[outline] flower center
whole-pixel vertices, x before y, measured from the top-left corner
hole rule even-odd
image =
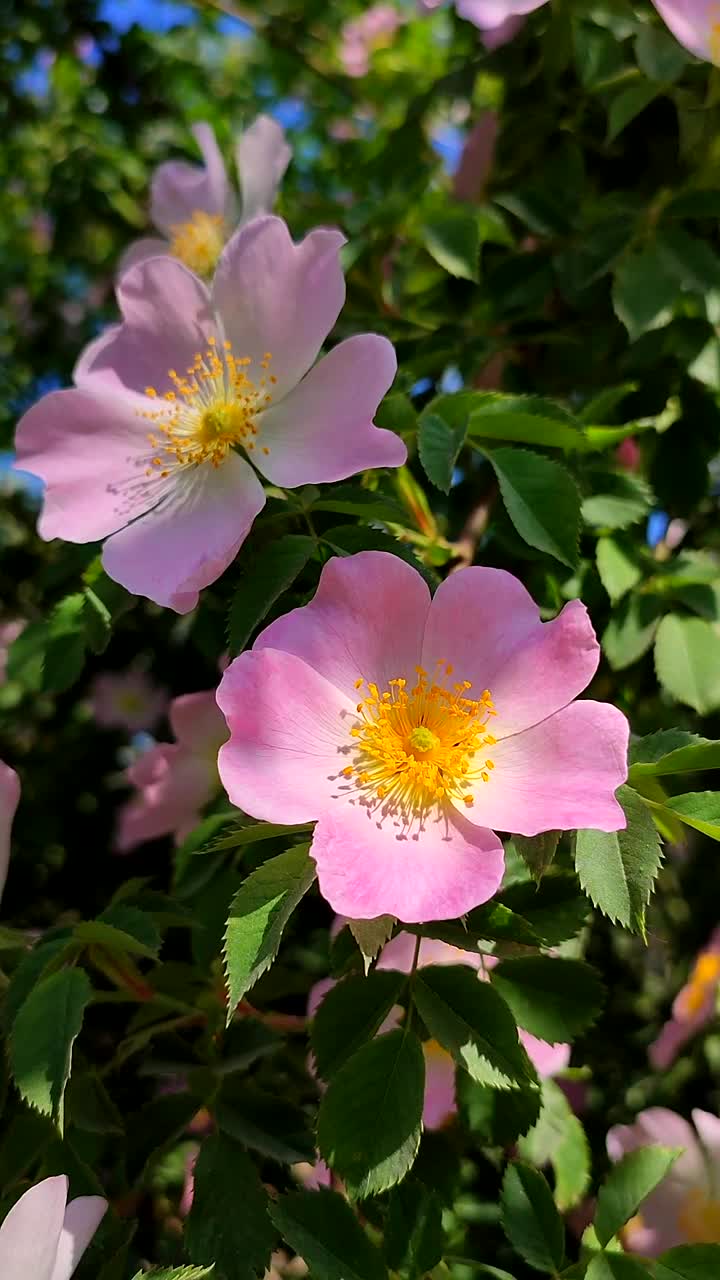
[[[402,676],[389,681],[388,688],[381,692],[375,683],[367,682],[367,695],[357,706],[359,722],[351,731],[355,753],[353,762],[341,771],[371,808],[380,804],[383,814],[396,816],[406,825],[423,820],[446,801],[462,801],[469,808],[474,803],[470,788],[479,778],[486,783],[494,766],[485,751],[497,741],[487,728],[489,719],[496,714],[488,689],[477,700],[467,696],[472,684],[466,680],[448,687],[444,678],[452,674],[452,667],[440,660],[433,681],[422,667],[416,668],[417,682],[411,689]],[[361,688],[366,681],[359,679],[355,688]]]
[[[195,211],[189,221],[171,226],[172,238],[170,248],[171,254],[176,257],[195,273],[204,276],[209,275],[214,269],[225,243],[224,224],[222,216],[209,214],[203,211]]]
[[[701,1188],[693,1188],[687,1193],[678,1217],[678,1222],[684,1237],[688,1243],[720,1243],[720,1201],[710,1198]]]
[[[174,389],[160,397],[155,387],[146,387],[145,394],[158,402],[158,408],[151,411],[141,411],[141,415],[154,424],[148,439],[156,456],[151,456],[146,474],[166,476],[177,466],[197,466],[206,461],[218,468],[233,447],[240,446],[250,453],[255,449],[259,428],[257,417],[272,400],[268,385],[276,383],[276,378],[267,372],[272,356],[268,351],[259,363],[259,376],[252,378],[248,371],[252,363],[249,357],[235,357],[230,341],[224,342],[222,352],[218,352],[216,340],[211,336],[205,353],[196,353],[193,363],[182,376],[172,369],[168,375]],[[267,455],[270,449],[263,447],[262,452]]]
[[[695,964],[687,985],[680,996],[678,1013],[683,1017],[690,1018],[700,1012],[720,979],[720,954],[709,953],[699,956]]]

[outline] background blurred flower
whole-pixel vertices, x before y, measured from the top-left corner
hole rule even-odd
[[[720,1242],[720,1119],[710,1113],[696,1109],[691,1113],[695,1129],[679,1115],[664,1108],[650,1108],[640,1113],[633,1125],[615,1125],[607,1134],[607,1149],[611,1159],[616,1161],[631,1151],[651,1144],[683,1148],[683,1152],[659,1185],[641,1204],[638,1213],[623,1231],[623,1240],[630,1251],[655,1257],[679,1244]]]
[[[152,729],[164,713],[168,702],[167,691],[154,683],[145,672],[136,667],[120,672],[104,672],[94,678],[91,688],[91,706],[93,717],[98,725],[105,728],[123,728],[131,733]]]
[[[366,75],[369,69],[370,55],[373,50],[389,45],[395,32],[402,21],[401,15],[392,5],[380,3],[371,6],[362,16],[344,24],[341,30],[340,60],[348,76],[359,77]]]
[[[699,58],[720,64],[720,13],[716,0],[652,0],[657,10],[678,41],[692,53]]]
[[[652,1066],[657,1070],[665,1070],[672,1064],[685,1044],[716,1016],[717,993],[720,982],[720,928],[716,928],[708,945],[700,951],[694,963],[689,979],[676,996],[672,1008],[672,1016],[664,1025],[658,1037],[649,1047],[648,1054]]]
[[[20,798],[21,786],[17,773],[9,766],[0,760],[0,898],[1,898],[7,876],[10,854],[10,846],[12,825]]]

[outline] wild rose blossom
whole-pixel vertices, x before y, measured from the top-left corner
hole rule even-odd
[[[681,1116],[667,1109],[658,1107],[641,1111],[633,1125],[611,1127],[607,1137],[607,1148],[610,1159],[617,1161],[630,1151],[646,1146],[659,1145],[685,1148],[659,1186],[641,1203],[638,1213],[623,1230],[623,1241],[630,1251],[653,1257],[677,1245],[720,1242],[720,1119],[712,1114],[698,1109],[691,1111],[694,1128]]]
[[[69,1280],[102,1220],[107,1208],[107,1200],[97,1196],[79,1197],[67,1203],[68,1179],[64,1175],[48,1178],[32,1187],[19,1198],[0,1226],[0,1274],[3,1280]]]
[[[214,690],[179,696],[170,704],[169,719],[176,742],[158,744],[142,755],[127,771],[127,779],[137,790],[137,795],[121,809],[115,843],[117,852],[126,853],[142,843],[168,835],[180,840],[199,822],[202,809],[220,789],[217,767],[217,751],[227,737],[227,727],[217,706]]]
[[[91,689],[91,707],[94,720],[99,727],[125,729],[131,733],[152,729],[164,713],[168,700],[166,690],[155,684],[145,672],[135,667],[121,672],[104,672],[95,677]]]
[[[388,45],[402,20],[400,14],[392,5],[380,3],[373,5],[359,18],[345,23],[341,30],[340,60],[346,73],[353,77],[362,77],[368,73],[371,51]]]
[[[236,227],[272,210],[279,186],[292,154],[281,126],[271,117],[261,114],[237,140],[235,154],[242,195],[240,202],[232,186],[212,127],[206,123],[195,124],[191,131],[203,156],[203,166],[177,161],[165,162],[158,167],[152,179],[150,213],[151,220],[163,237],[145,237],[131,244],[121,259],[120,271],[148,258],[171,254],[200,276],[211,276],[224,245]]]
[[[326,563],[313,601],[273,622],[225,671],[217,695],[231,734],[219,757],[220,774],[231,801],[253,817],[288,824],[317,821],[311,850],[324,896],[338,914],[361,920],[389,913],[406,922],[457,917],[494,895],[503,877],[504,852],[496,830],[532,835],[545,830],[588,827],[611,831],[626,825],[614,791],[626,778],[628,723],[615,707],[591,701],[573,702],[595,673],[600,650],[584,605],[572,600],[554,621],[544,624],[525,586],[505,570],[471,567],[452,574],[432,598],[421,575],[393,554],[369,551]]]
[[[321,346],[342,308],[346,291],[338,252],[345,239],[338,230],[317,229],[295,245],[283,220],[260,217],[235,234],[223,251],[211,289],[179,262],[169,257],[151,259],[126,270],[116,289],[125,322],[108,330],[86,348],[75,370],[75,388],[49,393],[24,415],[17,432],[18,466],[43,478],[47,489],[38,528],[42,537],[81,542],[107,538],[102,561],[107,573],[130,590],[184,614],[196,605],[200,590],[214,581],[232,561],[266,500],[263,487],[241,450],[273,484],[289,487],[340,480],[368,468],[402,465],[407,451],[398,436],[375,427],[371,418],[397,371],[394,347],[384,338],[370,333],[346,338],[315,364]]]
[[[458,16],[469,21],[478,28],[482,41],[488,49],[492,50],[511,40],[520,29],[526,15],[545,4],[547,0],[455,0],[455,8]],[[420,8],[427,10],[436,9],[443,0],[419,0]]]
[[[0,897],[1,899],[7,877],[11,847],[10,843],[13,822],[19,801],[21,789],[19,777],[12,768],[0,760]]]
[[[698,954],[687,982],[678,993],[672,1006],[672,1017],[666,1022],[657,1038],[649,1048],[648,1055],[652,1066],[659,1071],[666,1070],[674,1061],[685,1044],[716,1016],[716,1004],[718,988],[720,984],[720,928],[716,928],[708,945]]]
[[[669,28],[680,43],[697,57],[720,65],[720,5],[717,0],[653,0],[654,5]]]

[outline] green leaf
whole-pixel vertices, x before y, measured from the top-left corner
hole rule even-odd
[[[530,545],[549,554],[571,569],[577,564],[580,508],[580,495],[572,476],[561,464],[529,451],[518,449],[483,450],[494,469],[508,514],[519,535]]]
[[[365,973],[367,973],[371,962],[378,954],[384,945],[391,937],[396,920],[393,915],[384,915],[366,920],[348,920],[348,926],[363,957]]]
[[[668,273],[675,278],[681,288],[690,290],[699,294],[704,298],[710,289],[720,289],[720,259],[707,242],[691,235],[680,227],[675,226],[671,228],[665,227],[659,232],[656,239],[657,250]]]
[[[314,1142],[307,1127],[306,1118],[302,1110],[274,1094],[266,1093],[244,1079],[240,1089],[231,1084],[223,1087],[214,1107],[214,1115],[219,1129],[245,1146],[281,1163],[291,1164],[314,1160]]]
[[[453,276],[477,282],[480,244],[478,223],[475,214],[458,206],[449,206],[426,220],[422,229],[422,238],[426,249],[441,267]]]
[[[468,426],[468,435],[475,438],[494,439],[571,451],[584,449],[584,437],[571,416],[560,406],[551,401],[538,396],[507,395],[493,392],[479,393],[474,394]]]
[[[570,1041],[596,1021],[603,1002],[603,986],[595,970],[582,961],[548,956],[529,956],[505,960],[491,972],[491,982],[507,1002],[519,1025],[541,1039],[553,1043]]]
[[[601,580],[612,602],[616,603],[642,579],[642,570],[631,548],[625,545],[616,538],[605,536],[598,540],[596,551],[596,563]]]
[[[67,597],[54,607],[47,624],[47,635],[44,652],[42,686],[46,692],[58,693],[67,689],[76,682],[82,672],[85,658],[86,637],[85,630],[85,596],[82,592]]]
[[[507,1166],[503,1180],[501,1199],[502,1225],[509,1240],[518,1254],[531,1266],[541,1271],[556,1273],[562,1266],[564,1255],[564,1227],[553,1200],[552,1194],[544,1177],[531,1166],[518,1162],[512,1162]]]
[[[602,423],[607,421],[614,411],[627,397],[638,389],[638,383],[634,381],[626,381],[621,384],[604,388],[595,395],[591,396],[577,415],[579,421],[584,424]]]
[[[545,873],[553,862],[561,834],[559,831],[547,831],[532,837],[514,836],[513,843],[526,864],[534,880],[539,883]]]
[[[652,1280],[655,1273],[651,1273],[640,1261],[625,1254],[616,1252],[597,1253],[591,1260],[585,1273],[585,1280]]]
[[[502,903],[521,915],[533,929],[545,945],[554,946],[577,936],[587,921],[589,910],[586,897],[578,889],[575,875],[554,872],[544,877],[539,886],[529,881],[513,885],[502,891]]]
[[[720,742],[704,738],[679,729],[661,730],[631,743],[630,754],[630,782],[634,777],[671,775],[679,773],[720,769]]]
[[[163,1268],[137,1272],[133,1280],[207,1280],[217,1275],[214,1270],[214,1264],[208,1267],[184,1266],[177,1268]]]
[[[424,1275],[429,1272],[441,1261],[444,1241],[442,1222],[442,1210],[439,1198],[435,1192],[413,1178],[408,1178],[390,1194],[384,1234],[384,1251],[388,1265],[394,1273],[399,1271],[412,1277]]]
[[[272,1220],[288,1244],[308,1265],[312,1274],[320,1280],[385,1280],[387,1271],[379,1252],[368,1238],[351,1207],[343,1197],[334,1191],[320,1189],[316,1191],[297,1191],[280,1197],[269,1211]]]
[[[635,40],[635,51],[639,67],[649,79],[665,86],[677,79],[687,67],[690,60],[686,51],[673,36],[659,24],[648,24],[642,26]]]
[[[427,966],[415,975],[414,1001],[430,1033],[477,1082],[501,1089],[511,1089],[534,1081],[533,1069],[518,1039],[515,1022],[506,1003],[489,984],[479,981],[476,972],[465,966]]]
[[[664,608],[662,601],[656,597],[634,594],[620,602],[601,638],[602,649],[613,671],[623,670],[634,663],[648,651],[654,640]]]
[[[659,94],[657,86],[646,82],[629,86],[613,97],[609,107],[608,115],[607,143],[614,141],[624,130]]]
[[[705,792],[691,793],[675,796],[667,801],[665,806],[680,818],[683,823],[699,831],[715,840],[720,840],[720,792],[706,791]]]
[[[320,1154],[344,1181],[351,1195],[358,1198],[380,1193],[402,1180],[414,1162],[420,1142],[424,1096],[425,1068],[422,1046],[414,1033],[399,1029],[377,1037],[357,1051],[334,1076],[320,1104],[317,1135]]]
[[[673,317],[673,310],[679,294],[679,287],[674,276],[667,268],[657,248],[651,245],[627,255],[615,268],[613,290],[613,305],[616,314],[627,330],[632,343],[645,333],[667,325]]]
[[[600,528],[623,529],[645,518],[652,506],[653,496],[649,486],[642,478],[628,473],[595,470],[588,474],[593,491],[591,495],[582,501],[582,518],[588,524]]]
[[[66,968],[42,980],[30,993],[22,1005],[14,1021],[9,1047],[11,1071],[20,1094],[33,1107],[43,1114],[53,1117],[62,1132],[63,1126],[63,1097],[70,1073],[73,1044],[82,1026],[85,1010],[93,994],[88,977],[82,970]]]
[[[150,947],[127,932],[99,918],[94,921],[86,921],[76,925],[73,934],[74,938],[85,946],[99,946],[109,951],[155,959],[160,943],[159,936],[155,947]]]
[[[296,534],[287,534],[256,552],[237,585],[230,609],[228,624],[228,638],[231,657],[239,653],[280,595],[290,587],[314,553],[317,545],[312,537]]]
[[[405,508],[393,498],[381,492],[365,490],[357,485],[340,485],[323,491],[313,501],[308,509],[315,511],[325,511],[357,516],[363,521],[372,521],[377,520],[403,523],[406,517]]]
[[[316,878],[315,866],[308,854],[308,846],[303,844],[269,860],[246,878],[232,901],[225,937],[224,952],[225,971],[228,985],[228,1020],[232,1019],[237,1003],[272,963],[278,951],[284,929],[291,915]]]
[[[437,413],[422,413],[418,423],[418,449],[421,462],[427,476],[435,486],[445,493],[449,493],[456,460],[465,440],[465,428],[454,429]]]
[[[578,830],[576,848],[576,868],[582,887],[597,907],[614,921],[643,934],[645,911],[661,861],[660,838],[644,801],[631,788],[624,786],[617,792],[628,822],[626,829],[608,833],[592,830]]]
[[[206,1139],[201,1148],[194,1170],[194,1189],[193,1202],[185,1227],[185,1245],[191,1261],[207,1265],[212,1260],[217,1268],[212,1280],[255,1280],[255,1272],[262,1272],[267,1267],[275,1240],[275,1231],[268,1215],[268,1197],[253,1163],[239,1145],[222,1133]]]
[[[99,1076],[93,1070],[74,1073],[68,1083],[66,1091],[66,1109],[70,1125],[89,1133],[121,1135],[125,1132],[122,1117]]]
[[[351,976],[342,980],[325,995],[313,1019],[311,1029],[311,1042],[318,1072],[323,1079],[329,1080],[358,1049],[373,1038],[392,1009],[398,1002],[407,981],[406,975],[400,972],[375,970],[366,977]]]
[[[720,1244],[712,1244],[684,1245],[676,1247],[664,1253],[654,1263],[654,1280],[716,1280],[720,1273]]]
[[[705,620],[670,614],[663,619],[658,630],[655,646],[655,664],[657,676],[662,686],[673,698],[692,707],[701,714],[705,715],[720,707],[720,636],[716,627]]]
[[[558,1209],[563,1212],[577,1205],[586,1193],[590,1180],[590,1149],[582,1124],[573,1111],[562,1089],[551,1079],[542,1080],[542,1109],[536,1126],[518,1142],[519,1155],[538,1166],[551,1163],[555,1176],[554,1197]]]
[[[648,1146],[631,1151],[615,1165],[599,1189],[594,1225],[599,1244],[604,1248],[637,1211],[638,1207],[667,1174],[680,1153],[680,1149],[673,1149],[660,1146]]]

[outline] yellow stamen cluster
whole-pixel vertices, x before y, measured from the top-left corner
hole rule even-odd
[[[174,389],[160,396],[154,387],[146,387],[145,394],[159,403],[156,410],[142,412],[142,416],[152,422],[154,429],[148,439],[154,453],[146,474],[166,476],[177,466],[197,466],[207,461],[218,468],[234,446],[240,446],[251,454],[256,447],[259,428],[256,416],[268,406],[272,398],[268,386],[277,380],[268,373],[272,353],[266,352],[260,362],[260,375],[255,381],[249,376],[248,369],[252,362],[249,357],[236,357],[228,340],[220,352],[215,339],[210,337],[205,353],[196,352],[193,363],[183,376],[173,369],[167,374]],[[269,449],[264,447],[260,450],[267,456]]]
[[[708,17],[710,22],[709,41],[710,60],[716,65],[720,64],[720,3],[714,3],[710,5]]]
[[[702,1189],[697,1187],[688,1191],[678,1217],[678,1223],[684,1239],[689,1243],[720,1243],[720,1201],[712,1198]]]
[[[486,783],[494,766],[486,751],[497,742],[487,727],[489,719],[496,714],[488,689],[477,699],[467,696],[472,682],[464,681],[447,687],[444,679],[452,674],[452,667],[440,660],[433,681],[422,667],[416,667],[417,682],[411,688],[403,677],[392,679],[382,693],[372,681],[367,684],[367,696],[357,704],[358,724],[350,731],[356,745],[354,760],[341,772],[370,803],[381,807],[383,813],[398,817],[406,826],[424,819],[445,801],[462,801],[468,808],[473,805],[472,786],[479,778]],[[359,690],[365,682],[361,678],[355,685]]]
[[[195,211],[189,221],[171,226],[171,253],[195,273],[202,276],[211,275],[225,244],[225,230],[222,216],[209,214],[203,211]]]
[[[696,961],[688,982],[681,993],[679,1001],[679,1011],[683,1017],[690,1018],[700,1012],[720,980],[720,954],[709,952],[700,955]]]

